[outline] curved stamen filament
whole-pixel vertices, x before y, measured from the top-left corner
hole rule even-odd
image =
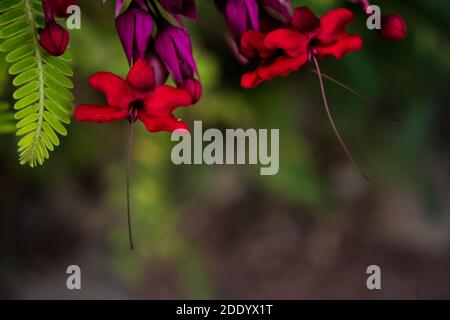
[[[340,86],[359,98],[360,99],[368,105],[371,106],[372,104],[372,102],[370,101],[365,97],[349,86],[339,81],[334,78],[323,73],[321,73],[322,77]],[[318,71],[315,69],[311,69],[312,72],[318,75]]]
[[[362,169],[357,163],[354,159],[351,153],[345,143],[337,128],[330,110],[327,99],[324,85],[322,75],[319,64],[316,57],[314,53],[310,53],[315,66],[319,80],[325,110],[330,123],[333,130],[343,149],[350,160],[361,172],[361,173],[366,180],[369,181],[368,177]]]
[[[126,190],[127,196],[127,213],[128,227],[129,241],[130,249],[133,250],[134,248],[133,238],[132,233],[131,216],[130,195],[131,170],[132,151],[133,133],[134,124],[134,120],[132,120],[130,125],[129,136],[128,151],[127,172],[127,186]]]

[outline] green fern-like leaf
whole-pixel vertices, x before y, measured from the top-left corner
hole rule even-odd
[[[65,126],[70,123],[73,96],[70,89],[74,88],[70,78],[74,73],[68,64],[71,60],[70,53],[66,52],[62,57],[53,57],[40,47],[37,35],[38,28],[42,28],[44,23],[41,0],[0,0],[0,51],[7,53],[5,59],[10,65],[8,72],[13,78],[12,84],[17,87],[12,97],[17,101],[14,105],[16,125],[16,135],[20,137],[18,144],[19,162],[23,165],[27,164],[33,167],[43,164],[55,147],[60,144],[60,136],[68,135]]]

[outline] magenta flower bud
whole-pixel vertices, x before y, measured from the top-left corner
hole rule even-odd
[[[259,31],[259,13],[258,4],[257,0],[215,0],[215,2],[220,11],[222,11],[225,15],[230,32],[234,40],[238,43],[240,42],[240,39],[243,33],[249,30]]]
[[[173,78],[177,85],[182,85],[185,79],[191,79],[198,75],[198,71],[196,65],[192,52],[192,47],[189,35],[184,29],[165,23],[160,25],[154,44],[154,48],[162,62],[166,67],[170,74]]]
[[[197,13],[196,9],[195,0],[158,0],[160,4],[164,7],[165,10],[172,14],[181,15],[182,15],[191,19],[196,19],[197,17]]]
[[[184,82],[183,86],[190,94],[192,96],[193,102],[192,101],[193,104],[197,103],[200,99],[202,94],[202,87],[201,82],[195,79],[188,79]]]
[[[51,55],[55,56],[59,56],[63,54],[67,49],[70,37],[69,32],[64,28],[53,21],[46,24],[45,28],[40,31],[39,34],[40,35],[39,40],[40,45]]]
[[[151,38],[153,27],[153,20],[150,14],[137,3],[138,2],[133,1],[125,12],[119,15],[116,19],[116,29],[130,65],[140,58],[144,58],[147,47]]]
[[[389,40],[400,41],[406,37],[407,33],[407,26],[403,18],[399,15],[393,14],[389,14],[391,15],[386,15],[382,17],[381,24],[381,29],[379,33],[382,37]]]
[[[156,53],[151,53],[146,55],[146,60],[150,65],[153,71],[154,77],[155,87],[159,87],[161,85],[165,83],[169,75],[169,73],[167,69],[160,59],[157,55]]]

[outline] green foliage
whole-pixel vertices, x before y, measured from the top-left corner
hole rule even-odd
[[[13,78],[13,85],[17,88],[12,97],[17,101],[14,105],[15,113],[13,118],[17,121],[16,128],[16,135],[21,137],[18,143],[19,160],[22,165],[28,164],[32,167],[43,164],[45,160],[49,158],[49,153],[61,143],[58,135],[65,136],[68,132],[63,124],[69,124],[72,108],[71,102],[74,98],[70,90],[74,87],[69,77],[73,75],[73,71],[68,65],[72,58],[68,52],[60,57],[53,57],[40,47],[37,35],[38,29],[43,27],[44,22],[41,0],[0,0],[0,51],[6,53],[6,62],[10,64],[8,72]]]

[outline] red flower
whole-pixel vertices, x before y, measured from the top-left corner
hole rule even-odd
[[[347,9],[335,9],[324,15],[321,19],[317,18],[311,10],[305,7],[295,8],[290,28],[279,28],[267,33],[248,31],[244,34],[241,40],[241,51],[248,58],[260,58],[261,62],[255,71],[244,74],[241,80],[241,85],[246,88],[252,88],[265,81],[270,80],[278,76],[286,76],[290,73],[299,69],[309,61],[313,55],[319,58],[324,58],[332,56],[339,59],[348,53],[358,50],[362,47],[362,40],[360,36],[351,35],[345,30],[355,15]]]
[[[79,105],[75,112],[75,119],[79,121],[94,122],[101,123],[127,119],[133,124],[138,118],[144,123],[148,131],[152,132],[167,131],[174,131],[177,129],[187,129],[187,125],[173,116],[172,112],[175,108],[183,106],[190,106],[193,102],[193,98],[186,89],[172,87],[167,85],[161,85],[155,88],[155,82],[153,70],[149,63],[142,59],[138,59],[133,66],[125,80],[109,72],[100,72],[93,75],[89,80],[90,85],[94,88],[100,90],[106,95],[107,105],[105,106],[86,104]]]

